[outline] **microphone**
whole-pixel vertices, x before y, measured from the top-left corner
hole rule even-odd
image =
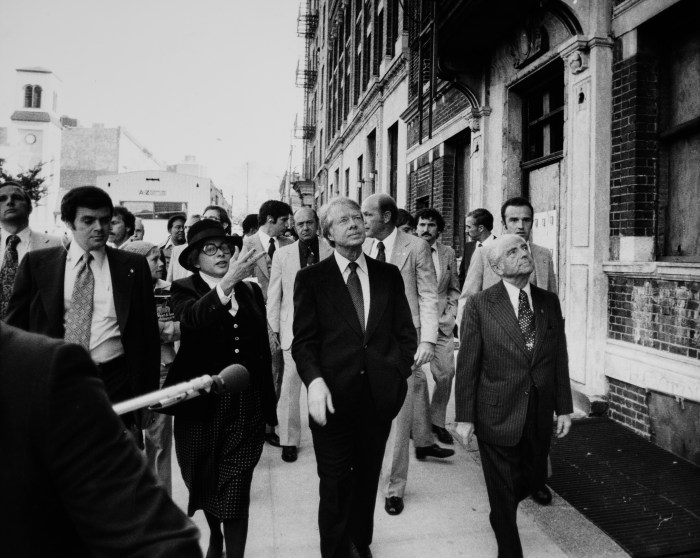
[[[226,367],[217,375],[212,376],[206,375],[156,391],[123,401],[113,405],[113,410],[118,416],[146,407],[150,410],[157,411],[165,407],[196,397],[205,393],[211,393],[240,392],[247,388],[250,382],[250,375],[248,370],[240,364],[233,364]]]

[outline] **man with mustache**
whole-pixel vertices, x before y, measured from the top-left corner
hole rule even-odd
[[[438,314],[439,318],[438,335],[433,358],[430,362],[430,369],[435,382],[431,402],[425,372],[421,369],[416,370],[415,381],[426,384],[417,394],[414,404],[414,423],[421,420],[423,425],[431,428],[440,442],[449,445],[453,445],[453,438],[445,428],[446,409],[450,398],[453,377],[455,373],[454,356],[454,328],[457,310],[457,304],[460,293],[455,253],[452,248],[442,243],[438,239],[445,226],[444,218],[436,209],[428,208],[417,211],[415,216],[417,235],[428,242],[437,276],[438,293]]]
[[[113,214],[113,204],[108,194],[96,186],[72,188],[61,201],[61,218],[72,233],[73,239],[67,249],[56,247],[31,252],[24,257],[18,271],[6,318],[7,323],[28,331],[78,344],[86,348],[97,367],[111,401],[115,403],[159,388],[160,340],[149,266],[145,257],[106,246]],[[129,427],[136,426],[135,416],[125,415],[122,420]]]

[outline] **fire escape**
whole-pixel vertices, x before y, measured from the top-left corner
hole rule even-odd
[[[298,64],[296,72],[296,86],[304,89],[304,112],[302,125],[296,128],[296,137],[307,141],[313,139],[315,131],[316,116],[310,100],[318,77],[317,62],[318,62],[313,41],[319,21],[318,10],[311,7],[312,0],[307,0],[305,6],[300,7],[297,23],[297,35],[305,40],[305,51],[304,60]]]

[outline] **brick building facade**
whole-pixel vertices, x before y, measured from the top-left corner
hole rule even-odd
[[[462,254],[464,217],[469,210],[485,206],[500,222],[500,205],[514,194],[528,197],[536,210],[532,241],[552,249],[570,346],[571,385],[579,408],[601,410],[650,440],[700,464],[700,376],[698,323],[700,310],[700,126],[700,35],[696,23],[700,6],[692,0],[604,0],[596,3],[571,0],[406,0],[399,3],[403,40],[396,88],[387,87],[386,74],[372,72],[399,59],[385,57],[378,67],[346,54],[367,51],[347,41],[343,67],[334,66],[333,75],[347,77],[340,85],[321,67],[319,93],[331,106],[319,107],[315,114],[334,123],[315,130],[315,160],[309,164],[319,203],[339,194],[363,197],[360,187],[353,189],[355,159],[368,153],[359,149],[376,127],[376,146],[386,145],[386,118],[379,117],[387,89],[393,91],[391,112],[400,108],[398,161],[404,178],[389,182],[386,163],[378,166],[373,189],[390,193],[411,212],[428,205],[441,211],[447,223],[442,239]],[[342,7],[360,24],[365,10],[387,10],[387,2],[320,1],[319,14]],[[353,74],[354,68],[368,68],[379,88],[356,91],[366,82],[367,73]],[[333,15],[337,33],[346,27],[345,19]],[[331,37],[332,24],[327,21],[324,33]]]

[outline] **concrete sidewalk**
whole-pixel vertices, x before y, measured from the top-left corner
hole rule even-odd
[[[497,548],[488,517],[489,507],[476,442],[467,448],[455,443],[456,455],[450,459],[417,461],[412,450],[404,512],[398,516],[390,516],[384,512],[384,497],[379,493],[376,506],[374,542],[371,547],[375,558],[411,558],[496,557]],[[315,558],[320,556],[317,522],[318,498],[318,480],[310,431],[305,426],[298,461],[291,464],[281,461],[279,449],[266,444],[260,462],[256,468],[252,487],[249,536],[246,555],[252,558]],[[518,521],[524,553],[528,557],[575,557],[580,558],[627,557],[626,553],[602,532],[555,494],[553,504],[544,508],[527,499],[520,507]],[[186,510],[187,493],[175,462],[173,474],[174,500]],[[209,531],[201,510],[193,517],[202,533],[202,549],[207,550]],[[452,402],[447,417],[454,417]]]

